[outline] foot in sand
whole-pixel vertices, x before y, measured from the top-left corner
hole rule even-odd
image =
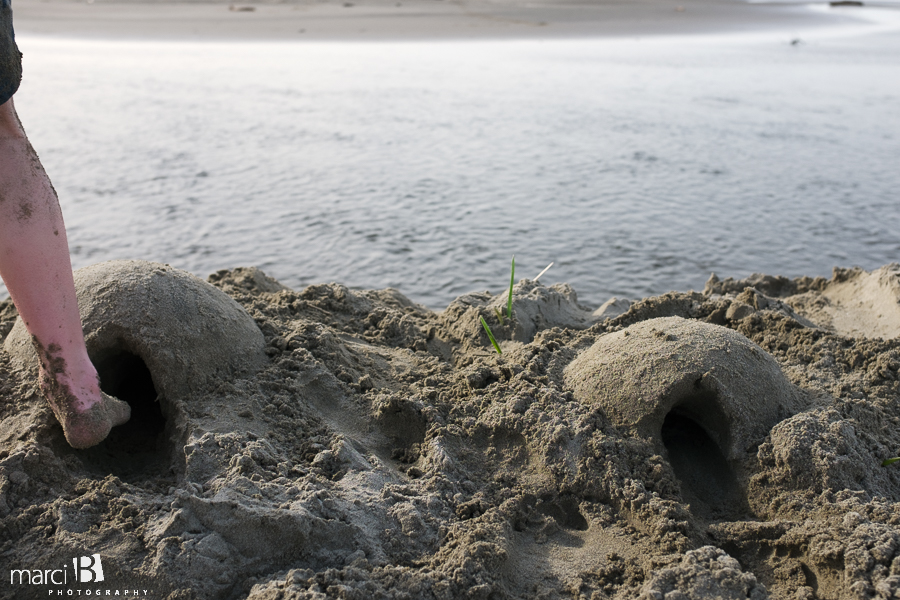
[[[41,388],[57,419],[62,426],[67,441],[73,448],[82,449],[97,445],[105,439],[112,427],[123,424],[129,420],[131,413],[130,405],[104,393],[99,389],[99,380],[95,372],[83,374],[79,379],[84,385],[77,385],[65,371],[64,365],[58,365],[57,361],[49,360],[50,368],[45,367],[43,359],[40,371]]]

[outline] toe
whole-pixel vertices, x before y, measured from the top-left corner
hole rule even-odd
[[[106,406],[109,416],[110,426],[113,427],[123,424],[129,420],[131,415],[131,409],[130,405],[123,401],[101,392],[103,398],[103,402]]]

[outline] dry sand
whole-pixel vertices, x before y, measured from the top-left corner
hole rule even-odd
[[[815,12],[802,5],[774,4],[752,4],[738,0],[537,0],[530,2],[478,0],[286,0],[282,2],[236,1],[193,2],[33,0],[14,0],[15,24],[18,34],[42,34],[97,38],[309,40],[374,40],[501,38],[542,38],[679,34],[777,29],[781,31],[843,23],[859,17],[858,9],[838,8]]]
[[[15,569],[60,569],[76,556],[101,555],[105,582],[62,586],[13,584],[0,587],[2,599],[47,598],[48,590],[148,590],[146,598],[210,599],[706,598],[893,598],[900,594],[900,466],[880,467],[881,461],[900,452],[900,264],[874,271],[836,270],[832,280],[757,276],[742,281],[710,279],[704,292],[672,293],[635,302],[616,318],[597,317],[566,284],[547,287],[523,279],[515,288],[513,321],[500,324],[493,309],[505,305],[505,294],[473,293],[460,297],[439,314],[412,303],[396,290],[352,291],[334,282],[291,291],[252,267],[217,272],[205,284],[165,266],[131,262],[87,268],[77,275],[88,346],[102,364],[105,385],[132,403],[139,418],[92,451],[72,451],[35,388],[10,302],[0,305],[6,352],[0,352],[0,575]],[[477,320],[487,319],[504,350],[497,356]],[[212,344],[203,332],[218,322],[224,331]]]

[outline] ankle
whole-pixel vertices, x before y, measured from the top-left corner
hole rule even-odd
[[[95,372],[92,379],[89,375],[80,377],[81,385],[67,373],[62,371],[50,372],[42,367],[40,371],[40,385],[45,397],[54,409],[58,416],[68,413],[83,413],[89,410],[101,401],[101,393],[98,379]]]

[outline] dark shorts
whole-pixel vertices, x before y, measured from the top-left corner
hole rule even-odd
[[[22,74],[21,61],[21,55],[15,43],[10,0],[0,0],[0,104],[5,103],[18,89]]]

